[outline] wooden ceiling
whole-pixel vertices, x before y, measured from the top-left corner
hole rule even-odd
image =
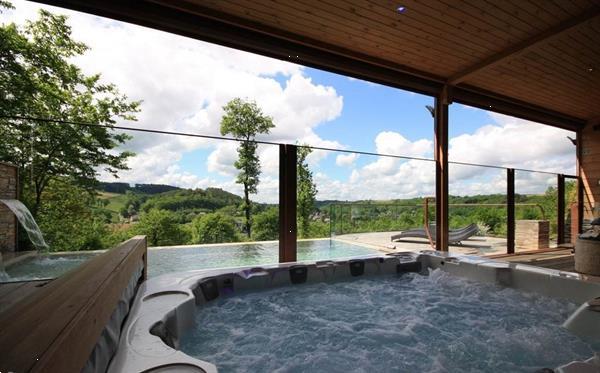
[[[447,85],[453,100],[576,130],[586,122],[600,118],[600,0],[440,0],[401,0],[395,1],[379,0],[152,0],[135,2],[63,0],[42,0],[48,3],[124,20],[238,48],[433,95]]]

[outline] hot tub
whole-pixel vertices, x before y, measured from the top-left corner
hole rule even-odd
[[[448,256],[435,252],[388,254],[342,260],[184,272],[156,277],[142,284],[123,331],[118,350],[109,368],[109,372],[159,372],[175,370],[184,372],[247,371],[526,371],[557,367],[557,371],[576,372],[586,368],[594,369],[594,339],[600,336],[600,312],[588,303],[600,296],[600,284],[586,280],[576,274],[465,256]],[[573,335],[560,326],[571,315],[568,325],[580,336]]]

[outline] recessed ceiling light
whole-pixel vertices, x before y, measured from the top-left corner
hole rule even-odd
[[[591,67],[589,69],[588,67],[588,72],[593,72],[594,69]]]
[[[397,9],[398,13],[404,13],[406,9],[406,7],[404,6],[398,6]]]

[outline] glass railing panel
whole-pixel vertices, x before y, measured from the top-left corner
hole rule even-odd
[[[552,248],[557,246],[557,234],[558,226],[557,209],[558,203],[557,178],[556,174],[518,170],[515,170],[515,252]]]
[[[252,162],[240,161],[239,151],[244,142],[159,133],[118,130],[128,138],[112,152],[123,157],[123,162],[111,172],[100,165],[86,183],[66,177],[53,178],[42,193],[40,206],[32,210],[49,248],[46,252],[33,253],[25,260],[5,265],[7,276],[13,279],[54,278],[90,258],[136,235],[146,235],[148,243],[148,275],[151,277],[165,273],[219,267],[269,264],[278,262],[279,215],[278,210],[279,182],[279,145],[259,144],[251,148]],[[24,200],[31,208],[33,199],[29,187],[25,186]],[[246,178],[244,170],[251,170]]]
[[[484,255],[506,253],[507,243],[507,233],[506,180],[506,169],[449,163],[449,252]]]
[[[298,192],[298,259],[327,259],[337,257],[347,257],[378,252],[405,251],[416,251],[432,248],[428,239],[422,234],[418,237],[409,235],[399,236],[404,232],[415,229],[424,231],[425,218],[435,221],[435,203],[432,197],[435,193],[435,163],[431,161],[340,151],[313,149],[304,166],[311,173],[315,192],[314,208],[307,212],[303,206],[306,187],[300,188],[300,176]],[[429,213],[425,214],[425,197],[429,197]]]
[[[574,245],[577,238],[578,232],[577,222],[578,218],[577,189],[577,179],[566,177],[564,184],[564,193],[563,197],[565,209],[563,218],[564,220],[564,243],[568,245],[570,244]]]

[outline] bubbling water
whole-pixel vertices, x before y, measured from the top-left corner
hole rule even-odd
[[[223,298],[199,309],[195,317],[196,327],[186,333],[181,340],[182,352],[216,364],[220,372],[454,372],[506,371],[515,372],[530,372],[545,367],[554,367],[576,359],[589,358],[593,353],[591,347],[559,326],[575,308],[573,304],[538,295],[465,280],[435,269],[429,276],[416,275],[366,277],[346,282],[314,284],[280,288]]]

